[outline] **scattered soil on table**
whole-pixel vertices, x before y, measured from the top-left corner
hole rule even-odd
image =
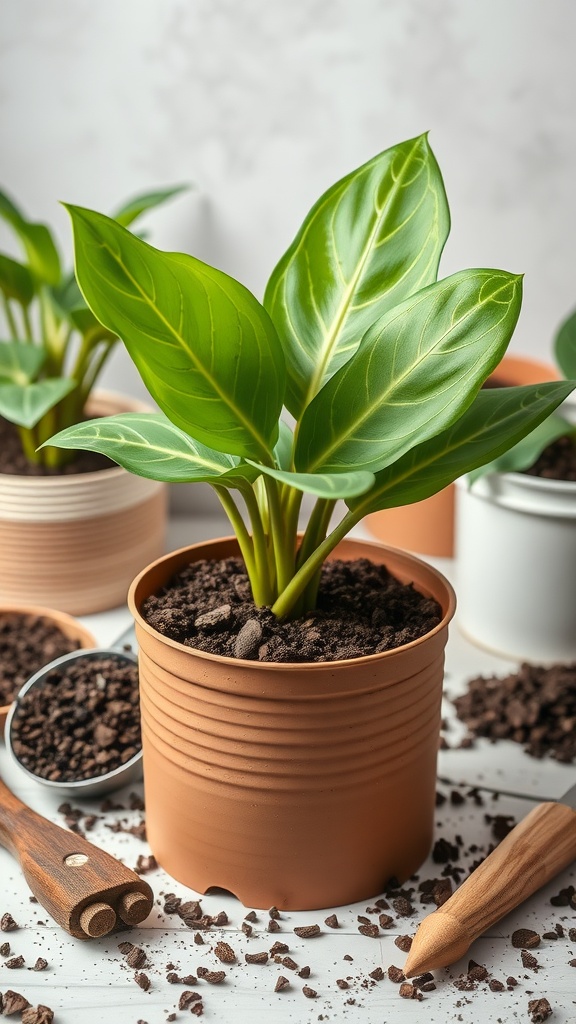
[[[408,643],[426,634],[440,622],[442,613],[437,601],[423,596],[410,584],[402,584],[384,568],[366,559],[329,561],[323,568],[317,609],[296,620],[279,622],[269,609],[255,607],[242,560],[237,557],[212,561],[203,559],[186,567],[173,577],[161,593],[148,598],[143,606],[144,617],[160,633],[193,648],[231,657],[268,662],[316,662],[355,658],[388,650]]]
[[[468,682],[467,693],[452,700],[459,719],[467,725],[471,737],[483,736],[493,741],[508,739],[523,745],[526,752],[537,759],[547,755],[561,762],[571,763],[576,757],[576,663],[547,667],[526,664],[521,665],[518,671],[504,677],[476,677]]]
[[[12,744],[15,755],[28,770],[43,778],[57,782],[76,781],[100,776],[117,768],[132,758],[141,747],[137,665],[111,654],[105,657],[85,657],[74,660],[49,673],[43,685],[32,688],[19,702],[12,723]]]
[[[9,704],[23,685],[32,675],[55,658],[78,649],[81,642],[67,637],[52,621],[28,614],[0,614],[0,706]]]
[[[560,438],[545,448],[534,465],[524,472],[528,475],[537,476],[542,478],[565,481],[576,481],[576,444],[573,437],[565,436]]]
[[[29,463],[24,455],[18,431],[15,425],[0,417],[0,473],[22,476],[57,476],[93,472],[114,467],[115,463],[103,455],[93,452],[79,451],[72,460],[59,469],[55,470]]]

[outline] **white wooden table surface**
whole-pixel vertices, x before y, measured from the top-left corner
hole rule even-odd
[[[8,911],[19,925],[18,930],[0,934],[0,941],[10,941],[12,955],[24,955],[25,967],[11,971],[0,956],[0,991],[19,991],[34,1005],[41,1002],[55,1010],[55,1024],[161,1024],[174,1012],[176,1022],[191,1018],[190,1010],[178,1011],[178,1000],[186,986],[166,982],[167,964],[172,963],[180,976],[195,972],[199,966],[227,970],[226,982],[216,987],[200,980],[193,988],[203,994],[204,1019],[222,1024],[341,1022],[372,1024],[446,1024],[455,1020],[468,1024],[521,1024],[529,1021],[528,1000],[546,996],[553,1008],[552,1024],[576,1023],[576,969],[568,964],[576,955],[576,944],[568,940],[568,928],[576,928],[576,910],[552,905],[549,898],[576,881],[574,865],[477,941],[462,961],[435,974],[436,990],[426,993],[422,1002],[401,999],[398,986],[387,979],[374,983],[368,974],[377,967],[402,966],[406,956],[393,942],[398,935],[414,933],[418,921],[434,907],[419,905],[414,917],[397,918],[393,928],[372,939],[359,934],[357,916],[375,901],[334,909],[342,926],[335,932],[323,924],[331,910],[282,914],[278,934],[267,933],[268,913],[259,911],[251,939],[240,931],[247,909],[226,893],[202,897],[203,910],[211,915],[225,909],[230,924],[204,934],[205,945],[194,944],[194,935],[177,916],[162,913],[163,894],[172,892],[188,900],[197,896],[159,869],[145,876],[155,892],[156,904],[145,925],[128,933],[88,942],[76,941],[57,927],[39,905],[32,903],[18,867],[5,850],[0,850],[0,916]],[[515,744],[479,742],[474,749],[441,751],[438,789],[449,798],[437,811],[437,834],[452,841],[461,836],[463,855],[457,863],[466,866],[474,859],[473,844],[484,850],[493,838],[485,815],[511,815],[519,821],[539,800],[558,797],[576,780],[576,768],[530,758]],[[447,651],[446,694],[457,695],[474,674],[511,671],[515,664],[481,651],[465,641],[453,624]],[[128,810],[103,813],[87,837],[134,868],[138,855],[150,852],[146,844],[132,835],[113,833],[107,826],[122,817],[128,825],[138,823],[142,814]],[[38,811],[62,825],[58,799],[9,765],[3,745],[0,749],[0,774],[16,794]],[[509,937],[518,926],[551,932],[556,924],[562,925],[566,937],[542,941],[534,953],[541,967],[537,972],[525,969]],[[312,969],[308,981],[272,961],[263,966],[245,964],[244,953],[269,949],[276,938],[288,944],[294,961]],[[170,527],[169,549],[222,532],[222,523],[214,520],[174,521]],[[110,644],[131,621],[127,609],[83,618],[102,645]],[[486,981],[471,991],[460,991],[453,983],[467,969],[469,957],[486,966],[492,978],[504,983],[512,975],[519,985],[492,992]],[[128,938],[147,952],[150,989],[142,992],[118,949],[118,941]],[[238,955],[237,965],[221,965],[212,952],[218,938],[230,943]],[[318,922],[323,932],[317,939],[305,940],[294,935],[294,927]],[[447,700],[445,715],[452,720],[447,734],[453,744],[463,732]],[[444,865],[428,861],[419,871],[419,879],[440,877]],[[467,795],[471,786],[485,787],[482,807]],[[289,978],[291,986],[278,994],[273,990],[279,973]],[[434,561],[452,579],[457,568],[447,560]],[[50,965],[41,973],[30,969],[39,956]],[[467,796],[461,805],[451,803],[452,790]],[[99,813],[99,802],[80,805],[87,812]],[[128,807],[128,791],[120,791],[114,798]],[[315,999],[307,998],[302,991],[304,984],[318,992]],[[348,979],[349,989],[338,988],[336,979]]]

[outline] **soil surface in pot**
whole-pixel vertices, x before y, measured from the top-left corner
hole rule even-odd
[[[544,449],[537,461],[525,472],[529,475],[537,476],[548,479],[571,481],[576,481],[576,444],[574,438],[565,436],[558,439]]]
[[[56,470],[29,463],[24,455],[19,435],[16,427],[11,423],[0,417],[0,473],[21,476],[58,476],[92,472],[110,468],[116,465],[105,456],[98,453],[81,451],[76,454],[73,460]]]
[[[137,665],[111,655],[106,657],[80,658],[51,671],[41,686],[33,686],[18,703],[11,726],[12,746],[16,757],[28,770],[41,777],[53,781],[75,781],[97,777],[112,771],[132,758],[141,748]]]
[[[1,613],[0,618],[0,706],[9,704],[31,676],[55,658],[79,649],[80,642],[66,636],[53,621],[29,614],[13,613]]]
[[[351,561],[335,560],[327,562],[323,568],[317,608],[303,617],[290,621],[278,621],[268,608],[255,607],[242,560],[237,557],[214,561],[204,560],[193,563],[176,574],[160,594],[149,597],[143,604],[142,613],[150,625],[165,636],[196,649],[230,657],[268,662],[321,662],[362,657],[404,645],[426,634],[442,620],[441,608],[435,600],[423,596],[410,584],[402,584],[383,567],[365,559]]]

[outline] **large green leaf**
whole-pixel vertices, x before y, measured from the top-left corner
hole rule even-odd
[[[123,340],[144,381],[159,406],[174,423],[206,445],[237,455],[268,459],[278,436],[278,420],[282,405],[286,372],[282,352],[273,324],[265,310],[245,287],[226,275],[187,255],[160,252],[137,238],[114,221],[99,214],[75,207],[69,207],[74,227],[77,278],[85,298],[98,320]]]
[[[568,434],[575,429],[570,423],[559,416],[553,414],[548,417],[526,436],[497,458],[470,473],[470,482],[486,474],[496,472],[519,472],[528,468],[534,464],[546,447],[559,438]]]
[[[27,428],[34,427],[46,412],[56,405],[63,397],[75,388],[76,384],[73,380],[58,378],[50,378],[39,382],[26,384],[0,383],[0,415],[11,422]]]
[[[0,289],[8,299],[16,300],[21,305],[27,307],[34,297],[35,291],[34,278],[26,266],[0,252]]]
[[[440,170],[424,135],[388,149],[335,184],[315,204],[293,242],[272,273],[264,301],[279,332],[285,351],[289,376],[287,406],[297,418],[321,387],[354,353],[368,327],[384,313],[421,288],[435,281],[441,253],[449,231],[449,213]]]
[[[45,362],[46,352],[42,347],[25,342],[1,342],[0,347],[0,380],[23,385],[28,383],[35,378]]]
[[[556,336],[554,344],[554,352],[557,363],[565,377],[569,379],[576,379],[576,310],[562,324]]]
[[[562,381],[527,386],[481,390],[472,404],[455,424],[437,436],[411,450],[396,462],[376,474],[374,490],[347,503],[351,509],[362,516],[382,509],[406,505],[431,496],[460,476],[497,457],[551,414],[576,385],[575,381]]]
[[[374,484],[374,474],[365,471],[325,474],[319,474],[299,473],[273,469],[248,460],[249,464],[280,482],[306,493],[310,493],[322,498],[329,499],[349,498],[363,493],[369,490]]]
[[[147,211],[158,206],[173,197],[188,189],[189,185],[180,185],[172,187],[139,194],[122,204],[112,216],[118,223],[126,227],[133,223],[136,219],[142,215]]]
[[[20,239],[25,249],[30,269],[39,280],[48,284],[56,285],[60,278],[60,261],[58,251],[51,233],[46,225],[29,221],[24,216],[9,197],[0,192],[0,216],[8,222]]]
[[[255,477],[255,473],[237,458],[211,449],[191,438],[160,413],[127,413],[82,422],[61,431],[45,443],[53,447],[94,451],[105,455],[129,471],[137,475],[166,482],[209,482],[233,485],[235,480]]]
[[[356,355],[331,378],[303,414],[296,450],[295,467],[298,471],[327,472],[355,469],[379,470],[401,457],[404,453],[451,425],[472,401],[485,379],[499,362],[510,339],[520,311],[521,297],[521,278],[502,271],[468,269],[428,287],[388,312],[367,332]]]

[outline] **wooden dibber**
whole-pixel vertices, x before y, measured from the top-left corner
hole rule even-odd
[[[409,977],[451,965],[466,953],[472,942],[576,859],[576,811],[565,802],[539,804],[507,835],[497,847],[463,883],[444,905],[424,919],[417,930],[404,969],[404,974]],[[575,794],[575,787],[563,799]]]
[[[110,855],[79,836],[48,821],[21,802],[0,779],[0,842],[19,862],[29,887],[45,909],[64,929],[77,938],[86,939],[102,936],[118,927],[135,926],[147,917],[154,903],[151,887],[135,873]]]

